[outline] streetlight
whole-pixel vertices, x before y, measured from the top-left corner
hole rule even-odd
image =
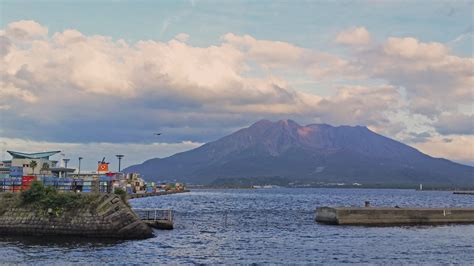
[[[79,162],[78,173],[79,174],[80,174],[81,168],[81,160],[84,158],[82,157],[78,157]]]
[[[118,172],[122,171],[121,170],[121,159],[125,156],[123,155],[116,155],[116,157],[117,157],[119,161]]]
[[[65,177],[67,177],[67,165],[70,160],[71,159],[63,159],[63,161],[65,165]]]

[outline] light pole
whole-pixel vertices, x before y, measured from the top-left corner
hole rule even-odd
[[[63,159],[63,161],[65,165],[65,177],[67,177],[67,165],[70,160],[71,159]]]
[[[116,155],[116,156],[118,159],[119,160],[118,171],[119,173],[121,170],[121,159],[125,156],[123,155]]]
[[[78,173],[79,174],[80,174],[81,168],[81,160],[84,158],[82,157],[78,157],[79,162]]]

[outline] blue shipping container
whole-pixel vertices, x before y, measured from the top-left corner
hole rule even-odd
[[[23,176],[23,167],[17,166],[11,166],[10,169],[10,176]]]
[[[99,180],[102,181],[111,181],[112,179],[112,177],[108,176],[103,176],[103,175],[99,177]]]

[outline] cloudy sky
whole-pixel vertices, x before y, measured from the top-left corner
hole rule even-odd
[[[61,149],[74,167],[78,156],[83,156],[85,168],[92,170],[103,156],[116,165],[114,154],[125,154],[124,165],[134,164],[150,158],[166,156],[193,148],[223,136],[263,118],[274,120],[291,118],[302,124],[325,123],[336,125],[365,125],[376,132],[411,145],[430,155],[474,165],[473,54],[473,2],[467,1],[318,1],[192,1],[0,1],[0,142],[3,159],[9,159],[4,150],[37,151]],[[153,132],[163,132],[162,136],[154,136]]]

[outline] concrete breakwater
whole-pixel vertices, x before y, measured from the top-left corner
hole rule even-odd
[[[75,199],[82,200],[80,205],[71,207],[71,204],[66,204],[62,207],[47,208],[47,202],[41,205],[35,204],[21,204],[20,196],[12,193],[0,193],[0,234],[7,235],[52,236],[75,236],[101,238],[136,239],[148,238],[153,236],[152,230],[147,224],[140,220],[127,204],[122,199],[116,195],[111,194],[81,195],[74,195]],[[84,201],[84,197],[89,197],[85,200]]]
[[[474,195],[474,191],[457,191],[453,192],[453,194],[464,195]]]
[[[321,207],[316,209],[316,221],[322,223],[338,225],[359,225],[376,226],[399,225],[421,225],[459,223],[474,223],[474,208],[391,208],[369,207],[339,207],[335,208],[329,207]]]
[[[127,196],[131,199],[145,197],[160,196],[174,194],[190,192],[190,190],[183,190],[181,191],[169,191],[157,192],[139,193],[131,194]]]

